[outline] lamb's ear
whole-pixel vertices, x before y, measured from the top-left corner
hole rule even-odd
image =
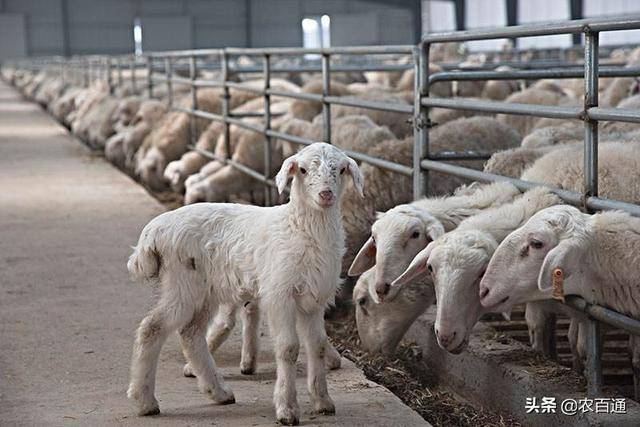
[[[282,194],[285,188],[289,178],[293,176],[297,169],[298,165],[297,161],[296,156],[291,156],[284,161],[280,169],[275,178],[275,180],[278,190],[279,194]]]
[[[431,241],[434,241],[445,233],[445,231],[441,223],[439,222],[434,222],[436,223],[431,223],[426,226],[426,230],[425,231],[426,233],[429,237]]]
[[[570,239],[562,241],[546,255],[539,273],[538,280],[538,289],[544,292],[547,292],[553,289],[553,274],[556,269],[561,269],[565,278],[572,273],[573,259],[578,256],[579,246]]]
[[[427,247],[417,254],[408,267],[398,278],[393,281],[391,285],[394,286],[404,285],[420,274],[427,271],[427,263],[431,252],[434,246],[434,242],[432,242],[427,245]]]
[[[348,158],[349,162],[348,167],[347,165],[348,173],[352,176],[353,183],[358,193],[362,197],[364,197],[363,189],[364,185],[364,179],[362,174],[355,160]]]
[[[375,265],[376,251],[376,245],[373,237],[370,237],[363,246],[358,253],[349,269],[348,274],[351,277],[360,275]]]

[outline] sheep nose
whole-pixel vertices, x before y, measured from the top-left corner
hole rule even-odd
[[[320,198],[325,201],[331,201],[333,198],[333,192],[330,190],[324,190],[319,193]]]
[[[438,341],[442,347],[446,348],[450,343],[452,343],[455,338],[457,334],[456,330],[451,333],[444,333],[436,328],[436,333]]]
[[[480,293],[479,295],[481,300],[485,299],[488,295],[490,291],[490,290],[487,286],[483,285],[481,285],[480,289]]]
[[[386,283],[382,283],[376,284],[376,289],[375,287],[376,292],[380,299],[381,299],[389,293],[390,288],[390,284],[385,282]]]

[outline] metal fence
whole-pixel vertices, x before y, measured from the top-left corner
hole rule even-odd
[[[599,32],[635,29],[640,29],[640,16],[620,19],[566,21],[483,30],[455,32],[429,35],[417,46],[340,47],[319,49],[285,48],[257,49],[235,48],[148,53],[140,57],[133,56],[89,57],[65,59],[49,59],[40,63],[31,61],[23,62],[22,66],[36,69],[58,67],[62,76],[86,85],[97,79],[106,81],[111,91],[124,82],[123,71],[128,71],[132,88],[153,98],[156,85],[161,82],[167,85],[167,101],[173,110],[189,114],[193,119],[191,125],[194,131],[196,117],[223,123],[228,156],[223,158],[195,146],[195,132],[191,132],[192,139],[190,148],[209,158],[229,165],[265,184],[267,204],[274,203],[271,150],[272,139],[276,138],[300,145],[309,145],[315,141],[272,130],[271,97],[280,97],[320,102],[322,107],[324,141],[331,142],[331,105],[343,105],[406,114],[413,126],[414,142],[413,164],[409,166],[355,152],[346,152],[354,159],[413,178],[414,199],[425,196],[430,170],[479,181],[509,181],[523,191],[542,184],[513,179],[451,164],[445,161],[486,158],[485,153],[431,153],[429,149],[429,109],[434,107],[552,118],[583,120],[585,128],[584,149],[584,188],[581,193],[557,189],[552,190],[566,202],[588,210],[619,209],[640,217],[640,205],[598,197],[598,122],[604,120],[640,123],[640,111],[598,107],[598,77],[640,77],[640,67],[625,67],[610,65],[600,69],[598,60]],[[445,67],[446,71],[429,75],[429,53],[431,44],[502,38],[530,37],[554,34],[584,34],[584,60],[581,64],[561,62],[526,63],[499,63],[468,69],[452,66]],[[430,85],[440,81],[483,80],[524,80],[543,78],[584,78],[585,95],[582,107],[566,107],[508,103],[495,101],[429,97]],[[400,71],[414,69],[414,105],[351,98],[347,99],[331,95],[331,74],[352,71]],[[593,305],[578,297],[568,297],[565,303],[574,309],[587,314],[588,353],[585,373],[590,394],[599,394],[602,386],[600,321],[640,336],[640,322],[609,309]],[[255,171],[233,160],[229,149],[231,125],[264,134],[265,170]],[[322,94],[285,92],[271,88],[272,76],[277,73],[319,72],[322,77]],[[256,117],[256,113],[232,114],[230,108],[230,89],[251,92],[265,98],[262,125],[247,122],[243,117]],[[351,64],[341,60],[334,64],[336,55],[357,57],[363,55],[391,56],[410,55],[413,61],[405,66],[380,63]],[[220,114],[199,110],[197,104],[197,90],[204,87],[222,88],[222,110]],[[191,108],[177,106],[173,98],[173,88],[175,84],[188,85],[192,102]],[[264,83],[263,88],[249,87],[241,82],[233,81],[233,77],[247,73],[261,73]],[[309,63],[301,61],[291,66],[273,66],[275,57],[302,57],[314,54],[321,59]],[[241,56],[259,59],[263,65],[243,67],[236,60]],[[212,80],[199,77],[202,70],[218,70],[221,78]],[[515,66],[513,71],[497,71],[491,69],[504,64]],[[137,77],[140,70],[147,70],[141,82]],[[176,75],[177,70],[188,76]]]

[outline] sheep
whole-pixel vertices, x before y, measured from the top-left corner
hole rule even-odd
[[[623,122],[613,122],[609,121],[607,122],[602,122],[600,125],[600,131],[607,133],[620,133],[636,131],[640,128],[637,123]],[[617,108],[637,110],[640,108],[640,94],[631,96],[622,100],[618,103]]]
[[[448,81],[439,81],[441,82],[436,82],[430,85],[429,90],[429,95],[436,97],[452,97],[453,95],[452,82]],[[413,69],[410,69],[405,71],[400,79],[395,86],[395,90],[402,92],[410,92],[413,97],[415,73]],[[429,66],[429,75],[435,74],[443,71],[441,67],[436,64],[430,63]]]
[[[395,289],[401,292],[391,295],[389,284],[405,270],[413,258],[430,242],[456,227],[461,221],[485,209],[501,205],[512,200],[520,191],[510,183],[496,183],[479,187],[472,191],[465,188],[460,195],[423,199],[409,204],[396,206],[378,217],[371,228],[371,236],[359,251],[348,272],[351,277],[362,274],[354,289],[354,300],[356,304],[356,317],[360,338],[368,350],[388,353],[392,352],[410,325],[433,301],[433,285],[427,276]],[[416,295],[422,295],[422,299],[418,301]],[[395,325],[390,330],[388,325]]]
[[[347,239],[347,252],[344,259],[344,274],[353,261],[357,251],[369,237],[370,227],[374,223],[377,211],[385,211],[397,205],[410,202],[412,195],[412,186],[409,178],[365,164],[362,169],[368,183],[364,201],[358,201],[356,205],[343,206],[343,214]],[[521,138],[513,129],[491,118],[473,117],[456,120],[435,128],[430,134],[430,146],[433,153],[445,150],[459,151],[464,150],[491,151],[516,146]],[[402,140],[388,140],[377,145],[367,154],[398,163],[410,165],[413,158],[413,137]],[[467,180],[445,174],[430,171],[426,196],[435,196],[451,193],[462,184],[469,184]],[[482,162],[470,161],[463,165],[479,169],[482,167]],[[344,203],[349,204],[353,198],[347,198]]]
[[[512,94],[504,100],[505,102],[512,103],[517,103],[555,106],[565,102],[570,102],[563,94],[553,91],[529,88]],[[539,117],[499,114],[495,117],[500,121],[513,127],[522,135],[526,135],[530,133]]]
[[[206,345],[205,332],[211,312],[223,303],[235,304],[246,299],[257,300],[266,309],[271,331],[274,336],[277,374],[274,396],[277,420],[283,424],[294,425],[298,423],[299,413],[295,390],[295,365],[299,348],[296,327],[301,331],[307,350],[308,386],[314,413],[335,413],[335,407],[327,392],[323,349],[326,342],[323,320],[325,306],[332,301],[338,286],[341,254],[344,250],[344,234],[340,218],[340,203],[346,178],[350,177],[360,195],[363,188],[362,176],[356,163],[336,148],[324,143],[315,143],[287,159],[276,177],[279,192],[283,192],[289,178],[293,178],[289,204],[266,208],[228,204],[201,204],[186,206],[159,216],[146,225],[127,267],[136,280],[154,280],[162,287],[158,304],[141,323],[136,336],[128,397],[136,403],[140,415],[158,414],[159,407],[154,395],[155,371],[161,346],[172,330],[179,330],[184,352],[198,378],[200,388],[218,403],[232,403],[236,400],[217,370]],[[215,279],[215,285],[204,287],[200,283]]]
[[[637,294],[638,254],[640,247],[640,219],[623,212],[607,211],[591,215],[580,212],[577,208],[565,205],[547,208],[537,213],[523,226],[509,234],[496,250],[480,286],[481,304],[489,309],[504,309],[523,301],[557,299],[563,300],[565,295],[579,295],[590,303],[606,306],[634,318],[640,318],[640,298]],[[640,373],[640,349],[637,342],[637,337],[631,336],[629,344],[637,397],[638,390],[637,379]],[[578,335],[577,352],[582,359],[586,354],[583,330],[572,333],[574,341]]]
[[[477,274],[483,271],[497,245],[507,234],[520,226],[532,215],[543,208],[560,203],[560,199],[545,188],[538,187],[525,193],[521,200],[497,209],[494,213],[486,211],[462,223],[457,229],[434,242],[418,255],[403,275],[391,285],[400,284],[426,269],[427,262],[436,273],[435,285],[438,298],[438,312],[446,310],[442,316],[447,320],[453,320],[440,327],[441,343],[444,348],[456,351],[461,350],[475,321],[467,314],[481,312],[477,289],[469,284],[474,281],[479,281]],[[640,177],[640,153],[634,143],[611,142],[600,144],[599,159],[600,193],[605,197],[631,202],[640,201],[640,188],[635,184]],[[522,174],[522,179],[574,191],[582,189],[582,148],[569,146],[552,151],[541,158]],[[456,283],[449,282],[446,291],[453,296],[459,292],[455,307],[447,308],[438,294],[440,270],[434,263],[443,265],[443,280],[453,265],[457,267]],[[453,313],[467,313],[466,318],[454,319]],[[469,288],[474,288],[475,292],[469,293]],[[451,255],[455,249],[456,255]]]
[[[524,137],[522,141],[521,146],[525,148],[536,148],[559,144],[571,140],[583,139],[585,132],[584,125],[581,123],[568,122],[560,126],[549,126],[535,129],[535,130]]]
[[[241,172],[229,165],[214,169],[213,175],[198,174],[203,178],[197,181],[191,179],[185,196],[185,203],[194,203],[200,201],[220,201],[228,199],[229,195],[243,191],[256,190],[262,187],[261,183]],[[362,152],[366,153],[381,141],[395,138],[388,128],[376,126],[367,116],[346,116],[336,120],[332,137],[332,143],[342,149]],[[241,130],[235,133],[238,138],[232,158],[237,161],[256,170],[264,170],[264,146],[261,142],[264,136],[251,131]],[[283,148],[287,145],[276,142],[272,146],[272,166],[277,168],[285,153],[289,153],[294,150]],[[306,131],[305,138],[315,140],[322,139],[322,126],[315,121],[311,126],[298,128]],[[276,129],[288,123],[288,119],[284,118],[273,123]],[[294,119],[294,126],[299,126],[296,119]]]
[[[291,113],[293,117],[309,121],[313,120],[322,110],[322,103],[318,101],[314,101],[297,99],[291,104]],[[301,88],[301,92],[312,94],[322,94],[323,90],[322,80],[316,79],[312,80]],[[330,81],[330,94],[333,96],[345,96],[351,94],[347,86],[341,83],[334,81]]]
[[[135,168],[135,154],[147,136],[155,125],[160,121],[167,111],[167,107],[166,103],[161,101],[152,99],[143,101],[129,127],[122,130],[108,139],[105,144],[105,155],[109,161],[115,165],[128,171],[133,171]]]
[[[52,115],[62,122],[68,124],[66,118],[71,112],[75,106],[74,99],[81,93],[87,89],[76,87],[69,87],[64,93],[64,94],[57,99],[53,101],[49,104],[48,108]]]
[[[466,346],[471,330],[483,312],[478,295],[478,284],[497,245],[508,233],[521,225],[536,212],[546,207],[561,203],[560,199],[547,188],[539,187],[528,191],[511,203],[492,209],[486,210],[461,222],[457,228],[432,242],[415,257],[405,272],[392,283],[392,287],[404,284],[419,274],[429,272],[432,278],[438,303],[435,324],[435,330],[438,343],[443,349],[456,354],[462,351]]]

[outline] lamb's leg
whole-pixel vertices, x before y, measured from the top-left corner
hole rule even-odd
[[[243,330],[243,337],[241,361],[240,366],[242,375],[252,375],[256,369],[259,340],[258,336],[260,320],[260,316],[259,307],[257,302],[247,302],[243,307],[241,314]]]
[[[307,357],[307,385],[311,400],[314,412],[322,414],[335,414],[335,406],[328,393],[326,378],[325,355],[327,347],[327,339],[324,324],[324,310],[320,309],[316,313],[308,314],[299,314],[298,319],[300,330],[304,340]]]
[[[185,355],[194,373],[198,379],[198,384],[201,391],[208,394],[215,402],[222,404],[231,404],[236,402],[232,391],[225,383],[222,377],[218,372],[210,352],[205,338],[206,330],[210,317],[210,311],[207,302],[205,305],[180,332],[181,343]]]
[[[325,359],[326,367],[331,370],[339,369],[341,366],[341,356],[339,352],[335,348],[329,340],[326,340],[326,344]]]
[[[542,301],[538,302],[531,302],[526,304],[525,317],[529,332],[531,346],[534,350],[543,354],[548,358],[555,359],[557,355],[555,345],[555,333],[556,315],[546,307],[547,301]]]
[[[207,339],[209,351],[213,354],[228,337],[235,327],[236,319],[236,313],[237,307],[232,304],[224,304],[219,306],[213,322],[207,334]],[[194,373],[188,362],[183,369],[183,374],[187,377],[195,377]]]
[[[580,321],[577,314],[574,316],[572,316],[569,328],[568,335],[568,339],[572,355],[572,364],[573,368],[577,373],[582,374],[584,367],[584,363],[583,356],[579,347],[579,337]]]
[[[158,358],[161,348],[169,334],[187,323],[193,312],[191,307],[179,300],[179,296],[164,294],[155,308],[141,322],[137,332],[133,350],[130,384],[126,395],[137,404],[139,415],[154,415],[159,413],[159,407],[154,395],[156,373]]]
[[[296,363],[299,352],[299,342],[296,330],[296,309],[295,300],[283,301],[278,304],[268,305],[268,316],[271,333],[274,338],[274,342],[277,370],[277,377],[274,389],[274,403],[278,422],[285,425],[299,425],[299,409],[297,401],[295,384],[296,374]]]

